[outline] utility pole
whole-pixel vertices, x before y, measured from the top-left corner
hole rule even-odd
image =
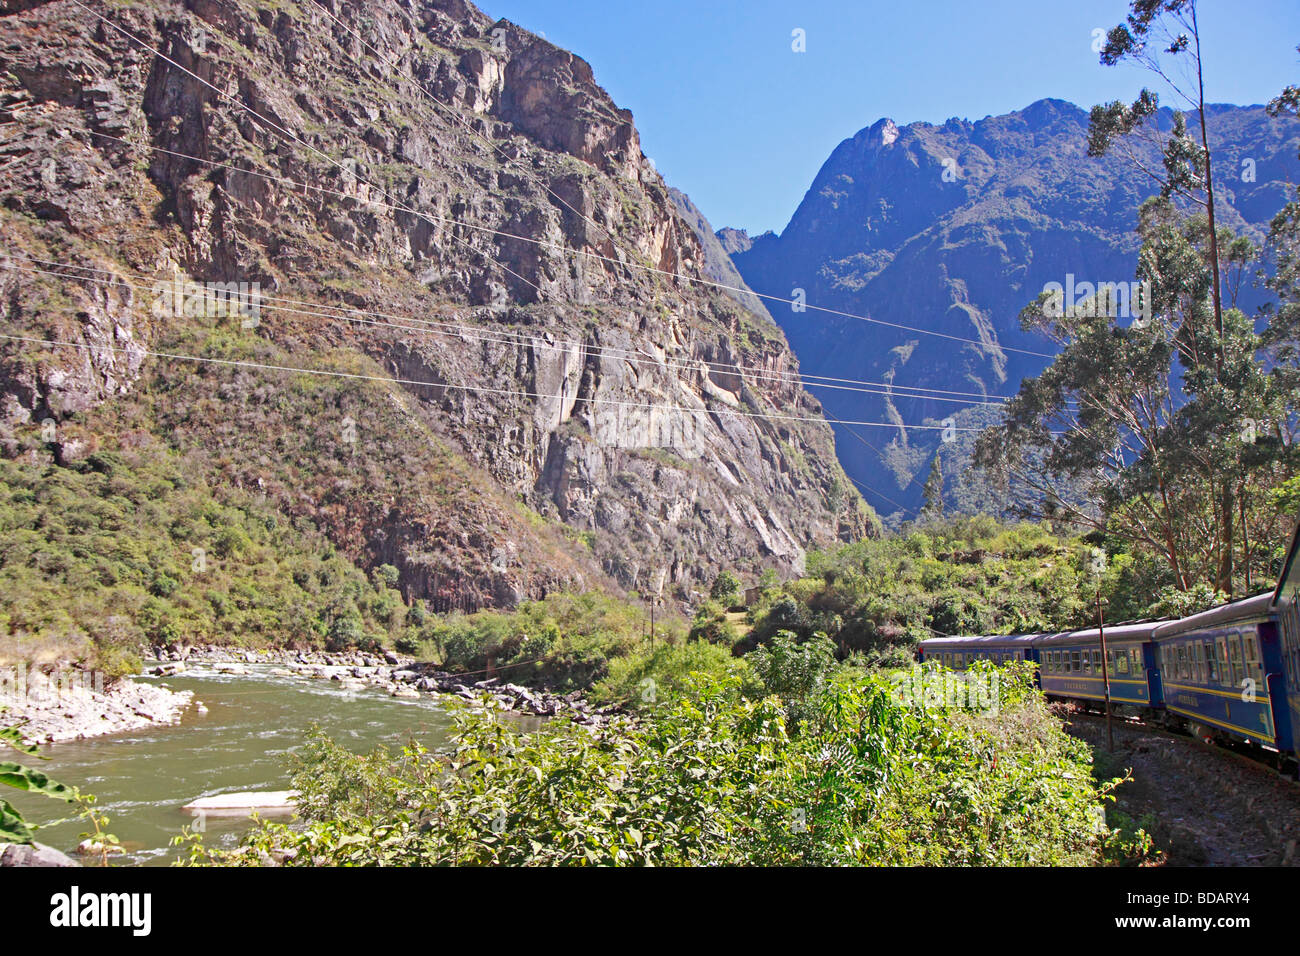
[[[1113,753],[1114,749],[1111,700],[1107,647],[1103,623],[1103,607],[1101,593],[1099,585],[1096,595],[1097,618],[1100,641],[1102,660],[1106,722],[1108,745],[1108,751]]]
[[[1101,549],[1095,548],[1092,555],[1091,570],[1095,577],[1096,591],[1096,610],[1102,661],[1105,709],[1108,745],[1108,752],[1114,751],[1108,655],[1104,627],[1103,602],[1101,590],[1107,561],[1105,552]]]

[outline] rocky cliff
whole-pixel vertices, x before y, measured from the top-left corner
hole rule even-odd
[[[1129,282],[1135,277],[1136,209],[1157,187],[1128,161],[1122,148],[1099,160],[1086,156],[1088,114],[1060,100],[1043,100],[1008,115],[901,126],[883,118],[842,142],[827,159],[784,231],[753,237],[725,228],[717,234],[752,290],[785,298],[803,288],[808,303],[956,337],[946,339],[819,312],[769,305],[808,373],[885,382],[890,395],[834,391],[819,396],[833,418],[897,423],[894,427],[836,428],[841,459],[850,475],[882,493],[870,501],[886,513],[898,510],[887,497],[915,510],[938,441],[936,432],[906,427],[955,416],[957,426],[975,427],[988,421],[987,407],[967,411],[949,396],[904,398],[905,385],[964,393],[970,399],[1014,393],[1021,378],[1043,369],[1051,344],[1018,328],[1018,313],[1049,282]],[[1300,125],[1253,107],[1212,106],[1208,125],[1220,189],[1220,223],[1260,239],[1299,179]],[[969,478],[956,445],[945,446],[948,491]],[[1158,168],[1158,154],[1137,144],[1136,157]],[[1253,304],[1248,281],[1242,290],[1242,305]]]
[[[818,403],[795,384],[796,362],[778,327],[724,295],[676,276],[707,276],[705,249],[675,207],[667,187],[642,154],[632,116],[612,103],[581,58],[458,0],[129,2],[0,0],[0,212],[7,258],[0,276],[0,442],[7,453],[63,463],[147,433],[209,476],[319,529],[361,566],[395,565],[408,596],[428,598],[435,609],[505,605],[561,587],[605,586],[688,595],[721,568],[799,570],[806,549],[871,532],[875,518],[844,478]],[[234,310],[220,290],[248,293]]]

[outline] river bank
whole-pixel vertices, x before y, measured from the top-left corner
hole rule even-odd
[[[144,675],[132,679],[140,685],[166,685],[174,691],[191,693],[193,702],[177,722],[115,734],[56,742],[41,747],[41,760],[18,758],[60,782],[96,796],[96,808],[110,819],[108,829],[120,839],[126,853],[113,861],[121,865],[166,865],[186,855],[170,841],[186,827],[201,832],[211,845],[234,848],[253,824],[245,814],[199,813],[187,807],[209,799],[293,789],[294,754],[309,741],[314,727],[357,754],[382,746],[395,752],[413,741],[435,752],[447,746],[454,730],[445,698],[423,693],[414,698],[395,698],[369,683],[358,689],[344,688],[340,682],[295,676],[276,664],[245,664],[243,673],[231,673],[196,662],[170,678]],[[78,845],[85,839],[86,821],[69,816],[69,806],[40,794],[6,789],[2,795],[32,824],[40,827],[35,839],[76,859]],[[536,726],[536,719],[522,716],[510,721],[525,730]]]
[[[118,734],[154,726],[176,723],[193,702],[193,692],[171,690],[165,687],[123,679],[106,688],[96,676],[67,665],[41,668],[21,664],[4,669],[0,685],[0,726],[18,724],[27,742],[39,744]]]
[[[380,654],[366,652],[269,649],[248,650],[218,646],[186,646],[146,650],[143,674],[163,678],[184,674],[191,667],[204,667],[237,677],[253,666],[270,665],[282,671],[285,677],[328,681],[347,691],[373,686],[396,698],[416,699],[425,696],[446,695],[477,703],[487,696],[504,710],[538,718],[565,716],[578,725],[594,728],[602,726],[621,709],[614,706],[597,707],[586,701],[581,691],[559,694],[534,690],[493,677],[473,681],[477,675],[456,675],[391,651]],[[48,743],[117,734],[177,722],[191,706],[203,707],[190,691],[174,691],[164,685],[122,678],[106,688],[94,675],[65,664],[43,668],[21,665],[7,669],[0,683],[0,707],[4,708],[3,724],[19,723],[29,743]]]
[[[216,646],[170,647],[144,667],[147,674],[165,677],[183,673],[192,665],[211,667],[234,676],[250,665],[275,665],[291,675],[308,679],[338,682],[345,690],[374,686],[397,698],[415,698],[425,695],[451,695],[470,702],[480,702],[485,695],[504,710],[535,717],[566,717],[581,726],[600,727],[623,708],[612,705],[598,707],[587,702],[581,690],[560,694],[528,688],[492,677],[472,681],[477,675],[459,675],[442,671],[434,665],[388,651],[381,655],[362,651],[335,652],[276,649],[243,650]]]

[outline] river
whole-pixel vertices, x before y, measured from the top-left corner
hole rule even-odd
[[[191,706],[178,724],[111,736],[43,745],[40,752],[50,760],[25,760],[57,780],[97,796],[99,808],[110,817],[109,828],[129,851],[113,860],[123,865],[167,865],[183,851],[168,844],[194,818],[180,808],[198,797],[239,790],[281,790],[289,788],[289,754],[302,745],[308,728],[315,722],[335,740],[358,753],[382,744],[399,747],[413,738],[431,749],[445,743],[452,723],[439,698],[399,699],[373,688],[345,692],[336,682],[274,675],[270,665],[248,665],[246,675],[224,675],[200,666],[167,678],[138,677],[177,690],[191,690],[208,712]],[[32,823],[47,823],[67,816],[68,804],[3,787],[0,797],[8,800]],[[74,819],[38,830],[36,840],[72,854],[88,823]],[[207,817],[205,841],[223,847],[233,847],[249,825],[247,819]]]

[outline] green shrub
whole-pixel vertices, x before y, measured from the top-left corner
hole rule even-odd
[[[692,692],[700,678],[707,678],[722,684],[735,680],[741,688],[757,689],[750,675],[750,668],[743,659],[733,656],[729,648],[697,640],[689,640],[681,643],[664,644],[610,661],[608,676],[593,687],[591,696],[595,701],[619,703],[641,711],[667,707]]]
[[[1107,785],[1093,782],[1087,746],[1065,735],[1029,682],[1029,668],[1008,668],[999,682],[998,714],[906,707],[885,677],[861,674],[829,681],[811,701],[797,737],[790,734],[780,698],[747,699],[734,678],[719,682],[703,679],[671,707],[591,733],[554,721],[535,733],[522,733],[489,712],[459,711],[450,753],[437,756],[413,745],[397,756],[384,750],[358,757],[322,739],[309,748],[292,784],[302,793],[303,826],[264,823],[234,852],[209,847],[190,834],[190,862],[249,865],[276,858],[286,865],[941,865],[1087,865],[1101,863],[1114,836],[1103,824]]]

